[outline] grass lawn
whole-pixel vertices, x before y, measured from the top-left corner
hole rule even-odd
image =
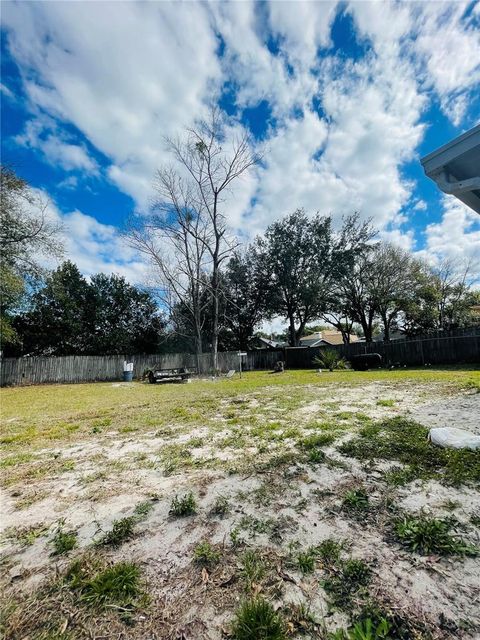
[[[342,640],[476,638],[480,632],[478,609],[480,564],[476,554],[480,544],[480,453],[437,449],[426,440],[429,426],[454,426],[476,429],[480,412],[480,372],[472,369],[429,369],[361,372],[288,371],[282,374],[255,372],[228,380],[195,380],[188,384],[105,383],[1,389],[2,549],[3,634],[7,638],[37,640],[86,638],[231,639],[313,638]]]

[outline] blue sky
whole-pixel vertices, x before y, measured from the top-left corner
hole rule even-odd
[[[444,197],[423,174],[419,158],[474,125],[480,120],[480,2],[336,2],[327,0],[322,2],[149,3],[145,2],[4,2],[2,15],[2,156],[50,202],[52,214],[65,221],[67,253],[87,275],[100,270],[121,272],[133,281],[143,282],[148,271],[141,259],[123,245],[117,234],[127,215],[148,211],[155,169],[169,161],[162,139],[178,133],[204,115],[211,100],[218,103],[230,119],[231,136],[249,130],[253,145],[264,150],[264,164],[240,182],[224,208],[232,230],[247,240],[276,219],[298,207],[330,214],[337,220],[354,210],[372,219],[384,237],[433,261],[445,258],[480,260],[480,218],[452,199]]]

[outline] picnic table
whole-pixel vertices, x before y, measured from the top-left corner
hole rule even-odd
[[[197,372],[195,367],[181,367],[179,368],[153,369],[148,372],[148,379],[150,384],[154,384],[158,382],[166,381],[170,380],[175,381],[175,380],[185,382],[189,380]]]

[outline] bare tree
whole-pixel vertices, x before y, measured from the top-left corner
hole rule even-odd
[[[189,184],[171,168],[168,167],[157,171],[154,186],[157,195],[152,207],[151,216],[132,218],[128,223],[125,235],[127,243],[148,258],[153,266],[159,287],[159,295],[174,321],[180,305],[183,313],[187,315],[193,328],[197,358],[197,365],[200,366],[200,356],[203,351],[202,332],[206,308],[210,300],[205,294],[207,280],[206,275],[210,267],[210,257],[207,250],[210,241],[211,231],[204,215],[204,206],[198,204]],[[183,323],[177,322],[177,327]]]
[[[228,227],[224,209],[226,195],[232,188],[232,184],[258,162],[259,156],[252,151],[249,138],[246,133],[230,141],[226,140],[226,128],[219,108],[212,108],[208,121],[202,121],[198,126],[188,129],[185,138],[168,139],[168,147],[177,163],[177,170],[172,170],[172,175],[187,175],[188,191],[192,200],[193,209],[202,220],[200,240],[209,256],[210,262],[210,275],[209,284],[211,300],[212,332],[212,367],[215,372],[218,367],[218,358],[219,315],[221,291],[220,269],[223,263],[232,253],[238,244],[228,236]],[[166,193],[167,198],[165,202],[172,202]]]
[[[197,126],[187,129],[186,136],[166,139],[166,144],[175,161],[174,165],[161,168],[157,171],[155,183],[156,198],[150,216],[145,219],[138,218],[128,226],[126,237],[129,244],[150,258],[159,271],[162,288],[162,297],[171,310],[180,302],[192,317],[195,330],[197,355],[202,352],[202,332],[206,301],[205,290],[208,290],[208,303],[211,307],[212,331],[212,367],[215,372],[218,368],[218,346],[222,264],[232,253],[238,244],[229,236],[227,222],[224,210],[225,198],[233,183],[258,161],[259,156],[252,152],[249,137],[245,134],[227,141],[226,128],[219,109],[212,107],[208,121],[201,121]]]

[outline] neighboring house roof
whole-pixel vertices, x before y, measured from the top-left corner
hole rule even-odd
[[[258,336],[257,337],[256,335],[255,340],[265,347],[275,349],[283,347],[284,345],[283,343],[279,342],[269,339]]]
[[[300,346],[316,347],[319,346],[338,345],[343,344],[343,338],[340,331],[332,330],[322,330],[324,331],[314,333],[310,335],[302,337],[300,341]],[[350,342],[354,342],[358,341],[358,337],[354,334],[350,334]]]

